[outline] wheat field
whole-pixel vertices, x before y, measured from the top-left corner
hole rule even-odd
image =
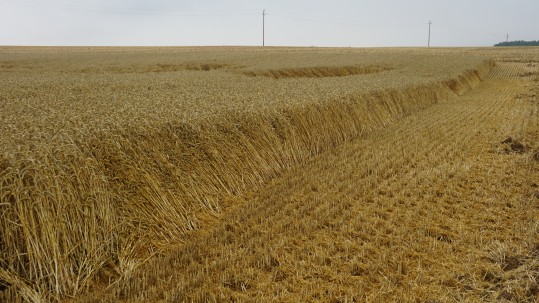
[[[0,47],[0,302],[495,302],[537,302],[539,298],[539,52],[537,48],[429,48],[356,49],[350,48],[251,48],[247,47],[115,48]]]

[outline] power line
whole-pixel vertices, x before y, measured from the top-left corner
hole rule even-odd
[[[150,15],[198,17],[241,16],[252,16],[259,15],[260,11],[213,11],[161,9],[147,9],[132,7],[122,7],[100,6],[89,5],[81,3],[63,3],[48,1],[24,0],[5,0],[0,6],[12,6],[25,8],[70,10],[86,12],[119,14],[126,15]],[[385,23],[366,23],[356,20],[331,19],[327,18],[297,16],[279,12],[268,14],[265,9],[262,12],[262,46],[265,46],[265,17],[269,15],[279,18],[294,20],[305,22],[311,22],[327,24],[332,24],[367,27],[394,27],[417,26],[424,26],[424,24],[414,23],[389,24]],[[431,27],[435,26],[441,29],[481,36],[486,36],[502,38],[502,34],[481,33],[471,29],[463,27],[433,24],[430,20],[429,25],[428,47],[430,47],[431,41]],[[509,39],[508,34],[503,36],[507,42]]]
[[[504,37],[506,36],[502,34],[484,33],[475,32],[475,30],[466,28],[453,26],[442,25],[435,25],[439,28],[448,30],[452,31],[465,33],[480,36],[485,36],[496,37],[501,38],[499,37]]]
[[[414,26],[418,26],[423,25],[418,23],[392,24],[383,24],[365,23],[357,21],[342,21],[333,19],[329,19],[306,17],[294,16],[286,14],[278,13],[272,13],[271,15],[276,17],[295,20],[308,22],[312,22],[330,24],[350,25],[355,26],[378,27],[393,27]],[[453,31],[462,32],[475,35],[482,36],[501,37],[504,35],[497,34],[483,33],[479,33],[471,29],[460,27],[439,25],[435,25],[439,28]],[[428,46],[430,46],[432,26],[434,25],[430,20],[429,23],[429,35]]]
[[[7,3],[2,3],[2,5],[8,5],[20,7],[60,9],[65,9],[89,12],[110,13],[134,15],[160,15],[204,17],[205,16],[252,16],[260,14],[254,11],[200,11],[178,10],[169,9],[163,10],[151,10],[139,8],[129,7],[96,6],[78,3],[62,3],[47,1],[19,0],[7,0]],[[380,27],[390,27],[419,26],[423,24],[413,23],[390,24],[384,23],[365,23],[355,20],[346,20],[348,21],[334,19],[322,18],[305,17],[279,13],[272,13],[271,15],[276,17],[301,21],[334,24],[357,26]],[[437,25],[437,27],[448,30],[462,32],[470,34],[483,36],[502,37],[498,34],[494,34],[478,33],[473,30],[462,27]],[[265,13],[264,17],[269,14]]]
[[[392,27],[413,26],[417,26],[422,25],[417,23],[401,24],[382,24],[364,23],[357,21],[342,21],[334,19],[317,18],[307,17],[292,16],[292,15],[277,13],[271,13],[271,16],[287,19],[310,22],[333,24],[347,25],[360,26],[383,27]]]
[[[184,16],[253,16],[258,13],[252,11],[200,11],[178,10],[171,9],[151,10],[141,8],[129,7],[94,6],[85,4],[45,2],[41,1],[21,0],[8,0],[8,3],[3,3],[3,5],[25,8],[54,9],[70,10],[86,12],[107,13],[131,15],[161,15]]]

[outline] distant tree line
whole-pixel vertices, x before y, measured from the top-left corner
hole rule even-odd
[[[539,40],[535,41],[527,41],[519,40],[517,41],[501,42],[497,44],[493,45],[496,46],[539,46]]]

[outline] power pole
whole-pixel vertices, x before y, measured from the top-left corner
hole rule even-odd
[[[265,16],[267,15],[265,9],[264,9],[262,14],[263,18],[263,46],[265,46]]]
[[[506,42],[510,41],[509,40],[509,34],[507,32],[507,35]]]
[[[431,35],[431,27],[432,23],[433,22],[429,21],[429,28],[428,43],[428,47],[430,47]]]

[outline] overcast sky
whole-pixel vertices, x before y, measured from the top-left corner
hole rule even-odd
[[[0,0],[0,45],[207,45],[260,45],[262,41],[262,10],[266,8],[266,45],[277,46],[341,46],[364,47],[391,46],[423,46],[427,44],[428,34],[428,22],[432,20],[431,46],[489,46],[506,39],[509,32],[509,40],[539,40],[539,0],[333,0],[329,1],[285,0],[115,0]]]

